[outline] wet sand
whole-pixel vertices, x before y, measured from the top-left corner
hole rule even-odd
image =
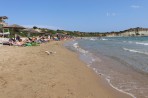
[[[1,46],[0,49],[0,98],[131,98],[131,97],[118,91],[117,91],[109,86],[100,75],[99,77],[81,61],[79,60],[78,55],[68,50],[64,47],[62,45],[63,42],[49,42],[51,43],[42,44],[41,46],[31,47],[17,47]],[[46,52],[44,51],[48,51],[50,54]]]

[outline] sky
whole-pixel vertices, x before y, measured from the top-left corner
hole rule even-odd
[[[147,28],[148,26],[148,8],[147,3],[148,5],[148,0],[0,0],[0,16],[7,16],[9,19],[5,21],[9,24],[17,24],[22,25],[26,27],[33,27],[31,26],[43,27],[51,29],[58,29],[75,31],[88,32],[103,32],[120,31],[131,28],[138,27],[142,27]]]

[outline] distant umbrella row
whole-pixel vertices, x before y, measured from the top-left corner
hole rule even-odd
[[[2,27],[4,28],[12,28],[21,29],[25,29],[25,27],[15,24],[6,26]]]
[[[11,25],[5,26],[3,28],[16,29],[20,29],[22,31],[32,33],[44,33],[40,31],[32,28],[26,28],[22,26],[15,24]]]

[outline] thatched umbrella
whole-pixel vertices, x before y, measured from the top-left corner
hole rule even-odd
[[[0,19],[8,19],[8,17],[6,16],[0,16]]]
[[[15,34],[14,30],[23,29],[25,29],[25,27],[15,24],[6,26],[2,27],[5,28],[12,29],[12,30],[14,33]],[[15,36],[14,35],[14,37],[15,37]]]
[[[7,28],[20,29],[25,29],[25,27],[15,24],[11,25],[5,26],[2,28]]]
[[[36,29],[31,28],[28,28],[21,30],[24,31],[28,33],[28,37],[30,37],[30,34],[45,34],[43,32],[39,31]]]
[[[32,33],[39,33],[39,32],[32,28],[28,28],[21,30],[24,31]]]

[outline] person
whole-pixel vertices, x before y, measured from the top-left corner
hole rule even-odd
[[[50,35],[48,35],[47,38],[50,39]]]
[[[23,46],[24,42],[23,43],[22,39],[21,39],[17,41],[12,43],[12,45],[17,46]]]
[[[60,38],[60,35],[58,33],[57,35],[57,39],[59,42]]]
[[[20,40],[20,36],[18,34],[16,37],[17,42],[18,41]]]

